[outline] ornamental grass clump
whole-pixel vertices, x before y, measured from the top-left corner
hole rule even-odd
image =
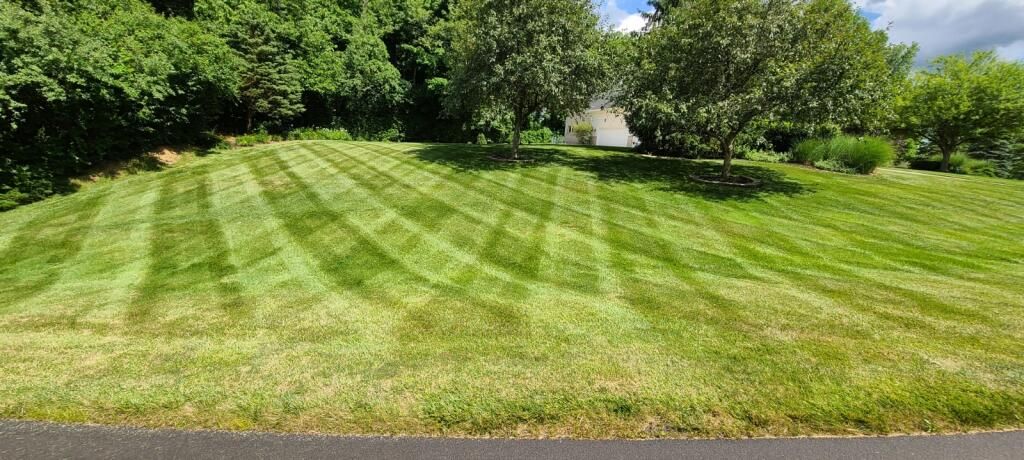
[[[884,138],[870,136],[866,137],[838,136],[827,140],[813,139],[802,142],[795,147],[792,153],[793,161],[805,164],[811,164],[821,169],[861,174],[872,174],[878,167],[891,164],[895,156],[893,146]]]

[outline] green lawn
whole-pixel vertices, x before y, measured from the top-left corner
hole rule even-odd
[[[686,178],[715,164],[645,158],[625,153],[576,148],[534,149],[535,163],[519,166],[487,160],[490,150],[476,147],[298,141],[199,157],[162,171],[94,184],[77,193],[0,214],[0,418],[281,431],[519,436],[658,437],[881,433],[1024,428],[1024,183],[896,170],[860,178],[793,166],[740,163],[738,171],[768,181],[761,190],[741,191],[698,186]]]

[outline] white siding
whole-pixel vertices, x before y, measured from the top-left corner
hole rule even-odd
[[[599,108],[590,110],[579,116],[567,118],[565,126],[565,140],[567,144],[578,144],[579,142],[572,130],[572,126],[584,121],[588,122],[595,128],[595,143],[600,146],[621,147],[632,147],[636,145],[635,137],[630,133],[624,117],[619,111]]]
[[[596,144],[600,146],[623,147],[630,147],[630,132],[626,129],[605,129],[597,132]]]

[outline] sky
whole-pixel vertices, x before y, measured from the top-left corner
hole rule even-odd
[[[876,29],[888,29],[891,41],[904,43],[917,42],[920,46],[917,65],[925,65],[938,55],[995,49],[1005,59],[1024,60],[1024,0],[854,0],[864,16],[870,20]],[[639,12],[650,10],[646,0],[603,0],[602,13],[607,21],[616,29],[627,31],[641,30],[645,23]]]

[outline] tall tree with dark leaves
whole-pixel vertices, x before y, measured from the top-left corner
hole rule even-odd
[[[239,97],[244,110],[246,132],[250,132],[256,127],[254,123],[258,121],[264,122],[271,129],[283,129],[304,110],[301,100],[302,92],[302,84],[296,64],[271,26],[272,20],[257,14],[243,16],[242,31],[236,43],[236,49],[243,59]]]

